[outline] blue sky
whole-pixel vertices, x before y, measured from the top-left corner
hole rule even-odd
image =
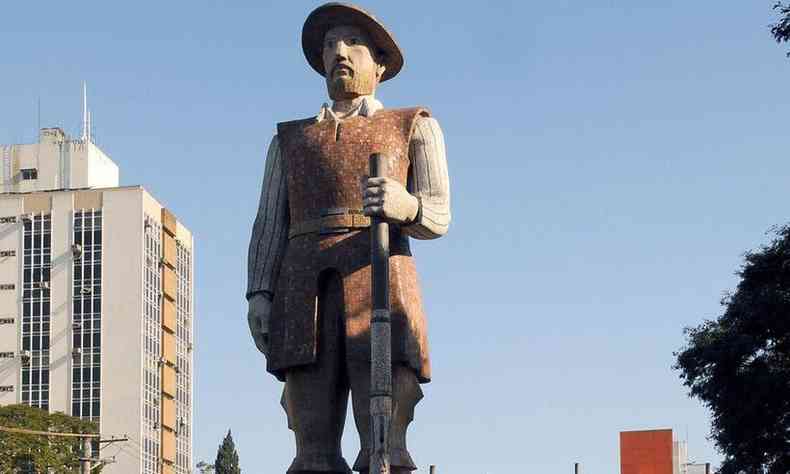
[[[772,1],[558,1],[547,2],[364,2],[393,30],[405,52],[406,66],[398,78],[381,86],[378,96],[387,106],[429,105],[445,131],[452,184],[454,223],[447,238],[414,244],[430,325],[434,374],[411,431],[410,448],[422,470],[432,463],[447,473],[571,472],[573,462],[582,462],[587,473],[617,473],[619,430],[670,427],[689,441],[691,459],[716,463],[719,457],[708,440],[709,414],[696,400],[688,399],[671,364],[683,341],[682,328],[718,315],[721,295],[734,287],[743,252],[767,241],[766,230],[787,220],[789,60],[768,35]],[[40,97],[42,126],[61,126],[76,135],[79,127],[81,81],[87,79],[98,144],[120,165],[122,184],[143,184],[193,230],[196,240],[196,364],[195,459],[212,460],[224,431],[232,427],[245,473],[283,472],[293,456],[293,439],[278,403],[282,386],[267,374],[246,330],[246,247],[259,193],[266,147],[278,121],[313,115],[325,98],[323,82],[303,60],[299,40],[301,24],[318,2],[156,2],[13,2],[3,6],[0,90],[0,143],[34,142]],[[344,447],[347,460],[356,457],[357,437],[348,423]]]

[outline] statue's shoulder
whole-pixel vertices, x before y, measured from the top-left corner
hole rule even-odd
[[[390,124],[386,126],[394,126],[402,131],[405,137],[410,139],[418,123],[422,119],[431,117],[428,107],[416,106],[411,107],[388,109],[383,109],[377,112],[373,117],[378,117],[379,123]]]
[[[376,113],[376,115],[380,114],[397,116],[405,119],[409,119],[413,120],[419,117],[430,117],[431,115],[430,110],[424,106],[414,106],[410,107],[383,109]]]
[[[277,123],[277,130],[279,137],[290,132],[301,129],[312,124],[316,123],[316,117],[314,116],[312,117],[281,122]]]

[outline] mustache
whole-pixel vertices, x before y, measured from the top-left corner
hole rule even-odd
[[[345,68],[353,73],[354,72],[355,72],[353,67],[351,63],[347,62],[340,62],[333,66],[331,73],[333,74],[339,70],[341,68]]]

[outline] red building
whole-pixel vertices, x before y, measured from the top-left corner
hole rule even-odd
[[[662,430],[630,431],[620,433],[620,450],[621,474],[673,474],[673,433],[671,429],[660,429]]]

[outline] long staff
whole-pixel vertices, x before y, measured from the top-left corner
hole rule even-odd
[[[370,474],[388,474],[390,470],[390,448],[389,437],[392,413],[392,386],[391,323],[389,297],[389,224],[382,219],[374,217],[371,220],[370,234],[371,240],[372,290],[371,341],[371,376],[370,409],[372,450],[370,454]],[[385,177],[388,173],[386,156],[375,152],[369,159],[369,173],[371,177]]]

